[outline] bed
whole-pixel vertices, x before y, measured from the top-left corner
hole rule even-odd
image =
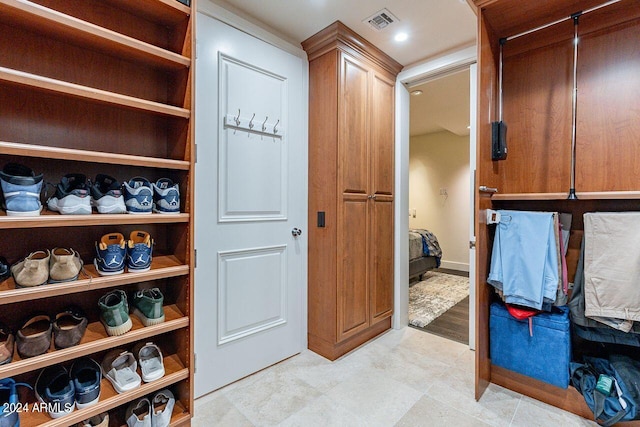
[[[409,280],[416,277],[421,280],[424,273],[440,266],[442,254],[438,241],[435,235],[429,231],[424,229],[409,229]]]

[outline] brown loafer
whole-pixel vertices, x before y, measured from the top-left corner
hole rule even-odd
[[[13,356],[15,340],[14,336],[11,330],[4,324],[0,323],[0,365],[6,364],[11,362]]]
[[[37,251],[32,253],[23,260],[15,264],[11,268],[11,272],[14,278],[17,287],[31,287],[43,285],[47,283],[49,276],[50,250],[46,250],[44,251]]]
[[[16,335],[17,349],[21,357],[26,358],[37,356],[46,353],[50,347],[52,335],[52,323],[50,317],[46,314],[42,313],[38,313],[26,321],[22,327],[18,331]]]
[[[60,313],[56,314],[53,324],[54,344],[57,350],[58,349],[71,347],[79,344],[87,328],[88,321],[82,309],[76,306],[70,306]]]

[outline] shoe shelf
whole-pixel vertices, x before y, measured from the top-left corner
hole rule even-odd
[[[176,305],[164,306],[165,321],[157,325],[145,327],[136,316],[130,316],[133,326],[131,330],[121,336],[108,336],[103,325],[100,321],[89,323],[81,342],[76,346],[63,349],[55,350],[53,345],[48,353],[22,360],[16,350],[11,363],[0,366],[0,378],[15,376],[27,372],[37,370],[56,364],[61,363],[102,351],[123,346],[130,343],[188,327],[190,320]]]
[[[189,275],[190,266],[183,264],[174,256],[167,255],[165,256],[154,256],[152,262],[150,270],[145,272],[126,273],[112,276],[100,276],[93,265],[85,265],[84,269],[92,277],[80,279],[75,281],[55,284],[49,284],[28,288],[16,288],[13,277],[0,282],[0,304],[6,304],[71,294],[144,282],[172,277]],[[80,277],[85,276],[81,273]]]
[[[32,144],[25,144],[13,142],[0,141],[0,152],[4,155],[15,155],[27,157],[76,161],[133,166],[138,166],[152,168],[160,168],[174,170],[189,170],[191,162],[178,160],[150,157],[84,150],[52,147]]]
[[[68,96],[81,98],[89,101],[118,106],[155,114],[186,119],[190,118],[190,110],[156,102],[111,92],[67,82],[3,67],[0,67],[0,82],[25,86],[35,90],[55,93]]]
[[[5,212],[0,212],[0,229],[32,228],[45,227],[67,227],[109,225],[140,224],[150,224],[155,223],[159,224],[168,223],[185,223],[189,221],[189,213],[171,214],[101,214],[94,213],[87,215],[62,215],[56,212],[43,210],[40,216],[24,217],[7,216]]]
[[[185,21],[191,14],[191,8],[175,0],[138,0],[134,1],[128,0],[102,0],[106,3],[132,11],[142,17],[161,22],[167,25],[174,25]]]
[[[0,6],[4,6],[3,14],[5,19],[11,19],[25,26],[36,29],[40,32],[60,38],[64,38],[74,44],[80,44],[94,49],[98,49],[117,54],[121,57],[138,61],[163,68],[174,69],[188,68],[191,62],[190,58],[116,32],[45,7],[27,0],[0,0]]]
[[[502,194],[498,193],[492,194],[491,199],[497,201],[506,201],[513,200],[517,201],[536,200],[567,200],[570,193],[562,192],[559,193],[508,193]],[[576,195],[578,200],[633,200],[640,199],[640,191],[605,191],[603,192],[577,192]]]
[[[143,383],[139,388],[124,393],[118,394],[108,380],[104,378],[101,381],[101,393],[100,400],[97,404],[81,410],[77,409],[70,414],[54,420],[45,412],[37,412],[21,413],[20,418],[20,427],[33,427],[37,426],[50,427],[66,427],[82,421],[93,416],[113,409],[119,406],[127,404],[131,401],[168,387],[189,377],[189,370],[183,364],[177,355],[172,355],[164,358],[165,376],[158,380],[148,383]],[[171,422],[180,420],[185,417],[184,413],[185,409],[183,405],[178,406],[178,399],[175,406]]]

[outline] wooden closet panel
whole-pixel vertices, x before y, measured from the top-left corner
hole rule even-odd
[[[371,201],[371,228],[370,232],[371,240],[371,256],[372,264],[371,275],[369,279],[371,290],[371,309],[372,323],[392,315],[393,309],[393,289],[394,279],[393,274],[394,250],[394,215],[393,198],[383,198],[378,195],[377,199]]]
[[[578,110],[576,162],[576,191],[615,191],[636,190],[640,188],[640,29],[637,20],[619,26],[587,35],[581,38],[579,54]]]
[[[378,75],[374,75],[372,81],[371,143],[372,161],[372,169],[371,176],[372,184],[371,193],[378,195],[382,194],[391,195],[394,191],[394,143],[395,131],[394,124],[395,120],[394,113],[394,82],[383,78]]]
[[[369,294],[367,262],[368,256],[368,225],[367,200],[366,196],[356,196],[342,202],[338,226],[338,274],[337,287],[338,313],[338,341],[349,337],[369,327]]]
[[[368,159],[367,142],[369,131],[369,109],[368,105],[369,97],[369,71],[361,64],[341,53],[340,59],[341,63],[340,70],[341,75],[339,96],[341,100],[338,107],[339,115],[339,132],[338,139],[339,155],[338,159],[339,191],[346,193],[355,193],[368,194]]]
[[[508,57],[509,42],[504,47],[505,56],[503,73],[504,119],[507,125],[507,158],[501,168],[501,177],[500,192],[509,193],[539,193],[568,191],[570,184],[571,128],[572,44],[568,41],[532,50],[514,56]]]

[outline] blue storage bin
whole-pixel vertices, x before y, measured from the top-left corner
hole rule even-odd
[[[493,364],[537,379],[562,388],[567,388],[569,384],[569,365],[571,357],[571,348],[569,311],[567,307],[555,307],[552,313],[545,312],[532,317],[532,336],[530,336],[528,320],[517,320],[510,315],[504,305],[497,303],[493,303],[490,308],[490,356]]]

